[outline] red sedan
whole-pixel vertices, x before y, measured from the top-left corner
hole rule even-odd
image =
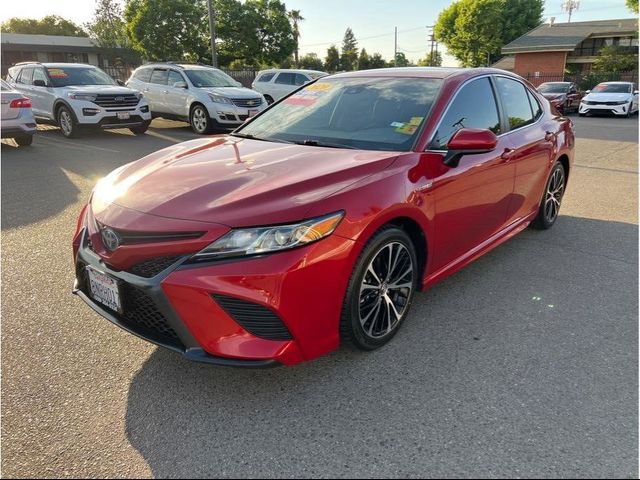
[[[450,275],[531,225],[545,230],[555,224],[572,165],[574,138],[572,122],[551,112],[549,103],[521,77],[495,69],[405,68],[344,73],[322,78],[276,103],[228,136],[202,138],[177,144],[119,168],[98,183],[79,218],[73,244],[76,273],[75,293],[100,315],[136,335],[184,354],[188,359],[222,365],[258,367],[295,364],[328,353],[344,341],[369,351],[387,343],[407,319],[414,295]]]

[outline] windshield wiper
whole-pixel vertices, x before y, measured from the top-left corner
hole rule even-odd
[[[292,142],[299,145],[312,146],[324,147],[333,148],[356,149],[356,147],[351,146],[342,144],[322,142],[317,140],[309,139],[304,139],[306,140]]]
[[[278,139],[257,137],[251,134],[247,134],[236,132],[230,133],[231,136],[247,139],[269,142],[286,143],[290,144],[294,142],[291,142],[287,141]]]

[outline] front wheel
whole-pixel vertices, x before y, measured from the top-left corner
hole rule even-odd
[[[387,343],[397,332],[408,313],[418,282],[418,264],[414,246],[407,233],[397,227],[386,227],[374,235],[364,248],[355,266],[349,282],[342,309],[340,331],[342,339],[363,350],[373,350]]]
[[[70,111],[66,106],[59,107],[57,118],[58,125],[62,132],[65,137],[70,138],[77,136],[78,131],[79,127],[74,121],[73,116]]]
[[[147,121],[143,123],[129,128],[131,132],[135,134],[136,135],[141,135],[145,134],[149,127],[150,123],[150,122]]]
[[[192,129],[195,133],[202,134],[206,134],[210,132],[212,123],[207,111],[203,106],[198,104],[194,106],[191,110],[190,117],[190,124]]]
[[[564,167],[561,162],[556,162],[553,167],[550,174],[545,188],[545,192],[539,208],[538,213],[532,224],[534,228],[543,230],[551,228],[557,219],[566,184],[566,175]]]

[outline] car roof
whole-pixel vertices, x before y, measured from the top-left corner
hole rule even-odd
[[[182,69],[208,69],[221,70],[217,68],[210,65],[194,64],[183,63],[163,62],[154,62],[148,63],[143,65],[137,68],[143,68],[166,67],[176,67]]]
[[[452,77],[467,77],[469,78],[480,75],[493,74],[500,74],[512,77],[519,78],[511,72],[494,68],[461,68],[439,67],[397,67],[393,68],[388,68],[343,72],[331,76],[336,78],[357,77],[408,77],[429,78],[442,79]]]
[[[258,72],[259,74],[267,72],[275,72],[296,73],[319,73],[329,75],[327,74],[329,73],[318,70],[304,69],[282,69],[272,68],[274,69],[269,69],[261,70]]]

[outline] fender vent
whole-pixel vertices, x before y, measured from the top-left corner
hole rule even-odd
[[[257,337],[269,340],[291,340],[292,337],[289,331],[280,318],[271,310],[261,305],[236,298],[217,294],[211,294],[214,299],[227,314],[248,332]]]

